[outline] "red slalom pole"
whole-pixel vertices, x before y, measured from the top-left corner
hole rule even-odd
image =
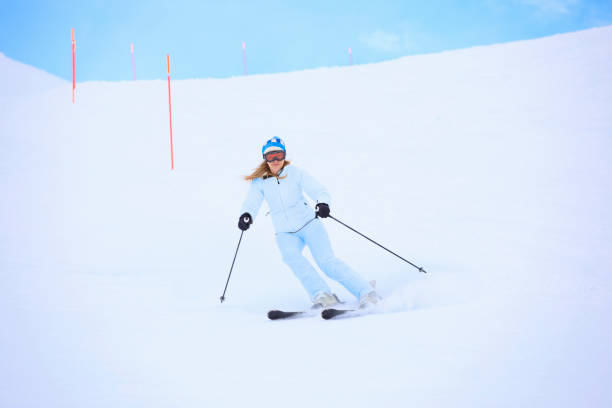
[[[170,75],[170,71],[169,54],[167,54],[167,62],[168,84],[168,91],[169,109],[170,131],[170,136],[171,158],[171,170],[174,170],[174,160],[173,145],[172,122],[171,99]]]
[[[349,58],[349,64],[352,65],[353,65],[353,60],[351,47],[348,48]]]
[[[74,28],[72,28],[72,69],[73,73],[72,92],[72,102],[74,105],[75,101],[75,84],[76,86],[75,77],[75,43]]]
[[[132,63],[133,77],[134,82],[135,80],[135,68],[134,51],[134,46],[132,42],[131,44],[131,57]]]
[[[242,45],[243,53],[243,63],[244,75],[248,75],[247,65],[246,54],[246,45],[244,41],[243,41]]]

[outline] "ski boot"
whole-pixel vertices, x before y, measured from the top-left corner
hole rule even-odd
[[[368,293],[361,296],[359,302],[359,308],[362,309],[369,309],[377,306],[378,303],[381,298],[376,292],[377,291],[373,290],[372,291]]]
[[[324,309],[331,307],[340,303],[339,299],[335,294],[326,292],[321,292],[314,297],[313,304],[313,309],[321,308]]]

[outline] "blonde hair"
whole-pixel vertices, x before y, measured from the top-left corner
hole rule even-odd
[[[244,176],[244,180],[251,181],[257,178],[261,178],[265,179],[269,177],[276,177],[282,179],[288,176],[287,175],[280,177],[278,177],[272,173],[269,167],[267,162],[264,160],[250,175]],[[283,167],[281,168],[281,172],[286,166],[290,165],[290,161],[284,159]]]

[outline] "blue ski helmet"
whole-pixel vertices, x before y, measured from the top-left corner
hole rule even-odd
[[[282,139],[276,136],[270,139],[263,145],[262,150],[262,156],[265,156],[266,153],[273,151],[281,150],[285,152],[286,152],[285,144],[284,143]]]

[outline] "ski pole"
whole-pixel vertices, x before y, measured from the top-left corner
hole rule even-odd
[[[222,304],[225,299],[225,295],[229,282],[233,268],[241,241],[244,231],[242,231],[240,237],[236,251],[234,257],[230,270],[225,287],[222,296],[219,298]]]
[[[374,241],[356,230],[345,224],[336,218],[330,215],[327,217],[331,218],[341,224],[365,238],[394,255],[406,262],[420,271],[420,272],[427,273],[423,268],[418,266],[398,255],[392,251]]]

